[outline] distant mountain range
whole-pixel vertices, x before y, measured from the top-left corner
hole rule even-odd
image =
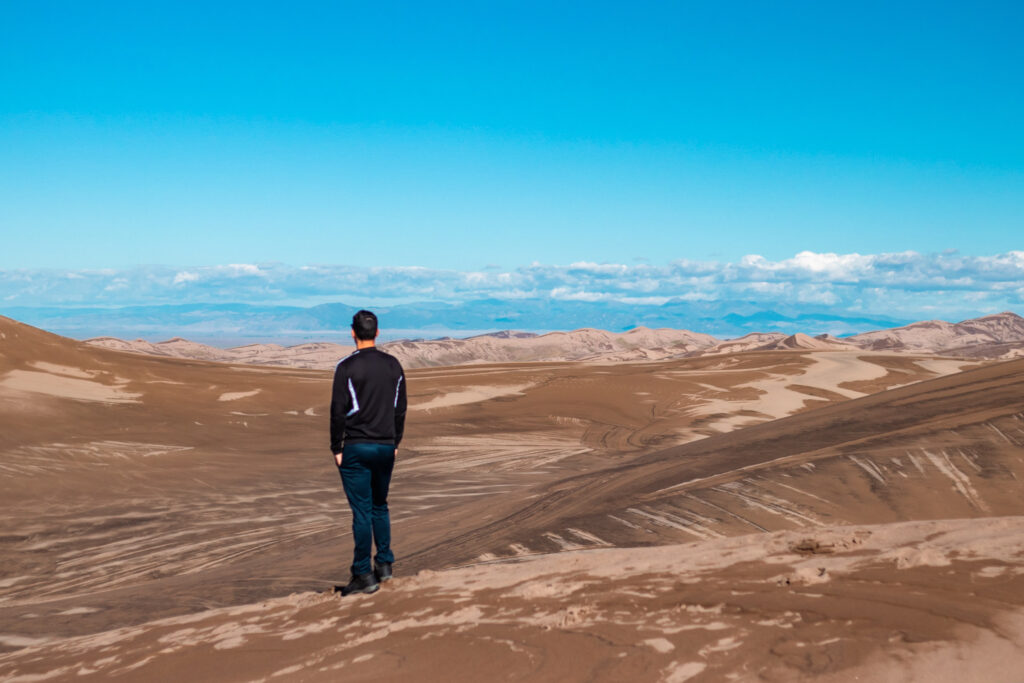
[[[1008,312],[956,323],[929,321],[856,335],[842,339],[825,334],[812,337],[802,333],[759,332],[724,341],[709,335],[685,330],[636,328],[622,334],[588,328],[567,332],[540,334],[506,331],[461,339],[403,340],[382,345],[410,368],[475,363],[583,360],[613,362],[648,360],[727,354],[749,351],[801,350],[816,351],[887,351],[974,358],[1006,359],[1024,356],[1024,318]],[[214,361],[324,369],[332,368],[338,359],[350,353],[353,347],[329,342],[314,342],[288,346],[273,344],[253,344],[223,349],[180,338],[154,343],[143,340],[128,341],[112,337],[88,339],[89,344],[122,351]]]
[[[906,324],[913,321],[873,315],[843,315],[793,306],[793,310],[761,310],[753,301],[693,302],[674,300],[661,305],[626,304],[621,302],[538,299],[510,300],[486,299],[460,303],[415,303],[371,307],[381,318],[383,332],[388,340],[417,338],[460,337],[511,329],[539,333],[592,327],[621,333],[637,327],[684,329],[723,338],[739,337],[752,332],[804,333],[842,336]],[[194,304],[122,307],[118,308],[10,307],[0,309],[1,314],[56,333],[79,339],[106,335],[154,341],[176,336],[219,346],[234,346],[254,341],[293,344],[303,341],[347,337],[352,314],[359,308],[342,302],[309,307],[236,304]]]

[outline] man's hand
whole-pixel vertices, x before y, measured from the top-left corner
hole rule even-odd
[[[397,457],[398,448],[397,450],[397,447],[394,451],[394,456]]]
[[[337,466],[340,467],[342,463],[343,454],[341,453],[336,453],[338,454],[334,454],[334,459],[336,463]]]

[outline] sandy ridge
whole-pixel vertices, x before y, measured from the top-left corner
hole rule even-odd
[[[90,636],[36,643],[0,657],[0,674],[10,681],[47,680],[74,675],[77,681],[126,676],[133,680],[171,680],[186,669],[194,680],[267,680],[301,674],[304,680],[383,680],[395,676],[417,680],[439,680],[435,662],[444,659],[447,681],[501,673],[542,680],[617,681],[629,672],[638,680],[706,681],[769,676],[771,680],[802,681],[829,661],[831,674],[814,680],[851,681],[869,673],[873,680],[917,680],[927,672],[930,681],[1011,681],[1024,664],[1024,568],[1024,517],[821,528],[812,533],[792,531],[653,548],[580,550],[398,578],[377,595],[341,600],[328,594],[309,593],[147,623]],[[859,620],[858,631],[894,629],[902,638],[884,649],[877,643],[850,641],[849,618]],[[857,601],[881,598],[889,607],[869,616],[855,608]],[[586,654],[564,666],[554,654],[569,647]],[[913,594],[897,589],[903,582],[916,586]],[[265,653],[239,659],[238,652]]]
[[[954,355],[981,358],[1012,358],[1024,352],[1024,319],[1010,312],[954,323],[931,321],[839,339],[826,335],[812,337],[805,334],[752,333],[738,339],[721,341],[712,336],[683,330],[637,328],[620,334],[591,329],[535,335],[507,331],[461,339],[397,341],[382,346],[410,368],[488,363],[582,360],[612,362],[654,360],[711,354],[723,354],[762,350],[873,350]],[[285,347],[275,344],[253,344],[226,350],[177,338],[155,344],[144,340],[127,341],[110,337],[88,339],[89,344],[121,351],[226,362],[322,369],[332,369],[337,360],[351,352],[353,347],[327,342],[314,342]]]

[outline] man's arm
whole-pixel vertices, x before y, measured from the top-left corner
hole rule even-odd
[[[399,378],[397,383],[395,399],[395,447],[397,452],[398,446],[404,435],[404,430],[405,418],[407,410],[407,403],[406,384],[404,372],[400,370]]]
[[[350,408],[350,398],[347,386],[347,375],[343,365],[339,364],[336,368],[334,376],[330,414],[330,447],[340,467],[340,455],[343,447],[346,416]]]

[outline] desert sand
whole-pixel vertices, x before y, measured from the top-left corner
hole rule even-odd
[[[409,368],[445,366],[464,364],[582,360],[586,361],[625,362],[659,360],[750,351],[785,350],[843,351],[868,350],[986,359],[1010,359],[1024,355],[1024,318],[1006,312],[953,324],[942,321],[926,321],[899,328],[869,332],[839,340],[826,334],[811,337],[805,334],[752,333],[736,339],[721,341],[709,335],[684,330],[636,328],[619,334],[589,328],[541,335],[506,331],[466,338],[396,341],[381,345]],[[224,349],[176,338],[154,343],[140,339],[130,341],[107,336],[85,340],[90,344],[109,349],[190,359],[329,370],[354,347],[330,342],[305,343],[286,347],[276,344],[256,344]]]
[[[375,595],[341,599],[330,588],[346,579],[351,550],[348,512],[326,443],[330,371],[223,363],[126,353],[69,340],[0,318],[0,569],[0,678],[7,680],[190,680],[895,681],[1019,681],[1024,667],[1024,360],[1000,362],[843,346],[826,339],[766,349],[654,359],[495,363],[409,370],[410,415],[391,493],[397,577]]]

